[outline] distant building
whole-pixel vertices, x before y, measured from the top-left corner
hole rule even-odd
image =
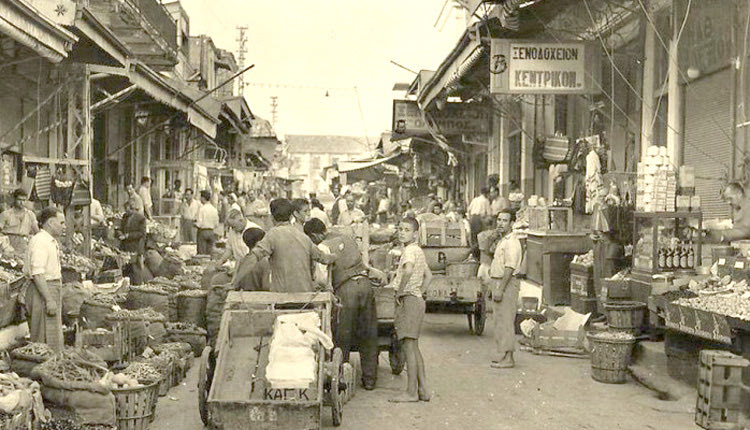
[[[329,187],[322,175],[324,168],[340,161],[344,161],[364,158],[370,155],[371,150],[366,137],[336,136],[292,135],[286,135],[286,152],[289,159],[289,178],[303,180],[295,188],[295,193],[306,196],[312,192],[317,193],[320,197],[329,194]],[[370,141],[375,145],[379,139],[370,137]]]

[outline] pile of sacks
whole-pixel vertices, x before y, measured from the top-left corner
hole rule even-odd
[[[317,313],[313,312],[280,315],[275,319],[273,335],[270,345],[269,360],[266,370],[266,377],[272,388],[306,388],[316,380],[317,372],[317,364],[314,346],[319,342],[325,349],[329,350],[333,348],[332,338],[320,330],[320,319]]]

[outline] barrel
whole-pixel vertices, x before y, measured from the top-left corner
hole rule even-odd
[[[639,333],[643,325],[645,314],[646,304],[634,301],[618,301],[614,302],[608,302],[604,304],[605,312],[607,317],[608,327],[612,330],[630,333],[635,335]]]

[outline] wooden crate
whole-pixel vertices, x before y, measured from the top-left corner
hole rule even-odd
[[[742,357],[727,351],[715,350],[704,350],[700,352],[698,379],[698,393],[696,405],[695,423],[701,427],[708,430],[721,429],[738,429],[738,422],[741,409],[742,371],[750,362]]]
[[[595,294],[593,278],[593,266],[587,266],[572,262],[570,264],[570,289],[571,295],[575,294],[583,296],[587,298],[591,298],[595,297]]]
[[[465,229],[462,222],[433,221],[424,223],[420,227],[420,235],[419,244],[423,247],[464,247],[468,246],[468,241]]]
[[[126,332],[128,325],[119,323],[116,323],[111,330],[96,329],[98,330],[80,329],[76,332],[76,337],[75,344],[77,348],[84,348],[99,356],[103,360],[109,362],[118,362],[128,359],[130,350],[128,340],[128,336]]]

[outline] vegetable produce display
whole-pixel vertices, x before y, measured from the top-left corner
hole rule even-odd
[[[122,373],[128,377],[133,378],[142,384],[148,385],[160,381],[164,376],[157,367],[150,363],[145,361],[131,362]]]
[[[0,281],[8,283],[12,283],[16,281],[20,278],[24,276],[22,272],[5,268],[0,265]]]
[[[92,260],[84,256],[74,253],[62,252],[60,256],[60,261],[62,266],[71,268],[81,273],[89,273],[98,270],[98,265]]]
[[[175,228],[154,220],[147,220],[147,231],[158,238],[170,240],[174,239],[179,231]]]
[[[135,388],[144,386],[144,384],[141,384],[137,378],[121,373],[114,374],[109,371],[100,381],[101,384],[108,387],[112,389],[122,389]]]
[[[34,428],[34,422],[47,422],[47,415],[42,400],[39,384],[29,379],[19,377],[14,374],[0,374],[0,428],[7,430],[22,430]]]
[[[113,320],[130,320],[139,321],[162,322],[166,321],[165,316],[149,307],[140,309],[134,310],[121,309],[110,314],[107,318]]]
[[[200,332],[205,333],[205,329],[202,328],[192,323],[184,322],[171,322],[166,324],[167,331],[185,331]]]
[[[721,278],[713,277],[701,281],[691,280],[689,284],[689,290],[693,297],[682,297],[672,302],[676,304],[743,320],[750,321],[750,286],[746,280],[735,281],[728,275]]]
[[[153,349],[157,354],[161,354],[165,352],[172,352],[179,356],[186,356],[194,354],[192,348],[189,343],[181,342],[170,342],[155,346]]]
[[[635,337],[631,334],[626,332],[614,331],[600,331],[602,332],[591,333],[590,337],[597,339],[608,340],[635,340]]]
[[[11,356],[14,358],[24,359],[32,361],[41,362],[46,360],[55,354],[54,350],[46,344],[42,343],[30,343],[22,347],[16,348],[11,351]]]

